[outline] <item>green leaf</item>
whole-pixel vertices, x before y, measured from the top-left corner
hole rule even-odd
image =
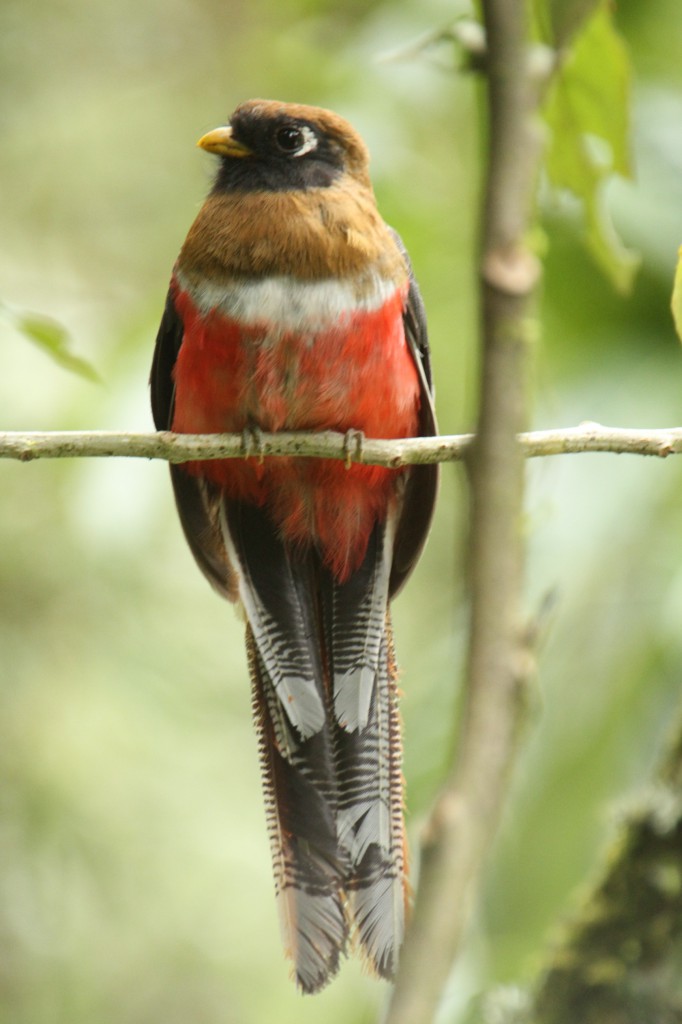
[[[626,291],[630,288],[638,263],[637,255],[626,249],[618,237],[606,213],[603,198],[604,184],[613,174],[631,177],[629,137],[630,87],[631,73],[627,50],[612,22],[609,3],[603,0],[577,35],[549,89],[543,116],[551,132],[545,164],[550,182],[556,188],[569,191],[582,202],[586,246],[619,291]]]
[[[613,225],[603,193],[604,189],[600,182],[590,199],[586,200],[586,214],[587,228],[585,242],[589,251],[602,271],[621,294],[629,294],[640,263],[639,254],[625,246]]]
[[[552,31],[552,26],[549,6],[547,0],[531,0],[529,7],[529,20],[531,36],[533,40],[541,42],[548,45],[553,45],[554,41]]]
[[[551,26],[551,43],[558,48],[567,46],[572,36],[579,31],[580,27],[589,17],[595,8],[600,5],[600,0],[549,0],[548,7],[548,16]]]
[[[672,313],[676,331],[680,340],[682,341],[682,245],[678,251],[678,260],[675,272],[671,304]]]
[[[8,306],[4,302],[0,302],[0,314],[5,321],[24,336],[36,344],[60,366],[92,382],[101,383],[101,379],[90,363],[70,351],[71,338],[67,330],[55,320],[32,312],[15,310]]]

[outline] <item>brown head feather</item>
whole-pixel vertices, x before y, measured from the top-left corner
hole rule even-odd
[[[407,278],[407,265],[391,233],[379,215],[368,172],[368,150],[359,135],[344,119],[332,112],[315,107],[254,99],[238,107],[231,120],[238,124],[241,118],[275,119],[282,116],[307,122],[340,151],[341,171],[328,187],[310,187],[279,191],[215,189],[206,200],[190,230],[179,257],[179,265],[188,279],[291,275],[307,281],[328,277],[359,277],[374,272],[402,284]]]
[[[244,102],[234,112],[232,119],[242,116],[254,116],[270,119],[274,119],[282,115],[291,118],[310,122],[323,134],[337,143],[343,151],[345,165],[349,174],[367,187],[371,188],[369,173],[369,152],[363,140],[354,128],[342,117],[330,110],[309,105],[291,103],[269,100],[255,99]]]

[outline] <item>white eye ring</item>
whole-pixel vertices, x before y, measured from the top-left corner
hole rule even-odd
[[[293,156],[300,157],[316,149],[318,145],[317,135],[308,127],[304,125],[300,127],[300,128],[304,141]]]
[[[290,157],[300,157],[316,149],[318,145],[318,138],[314,131],[308,126],[296,123],[281,125],[275,134],[275,143],[281,152]]]

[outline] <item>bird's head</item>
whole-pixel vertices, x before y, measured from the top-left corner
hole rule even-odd
[[[239,106],[230,119],[229,124],[209,132],[198,141],[198,146],[219,156],[221,161],[213,192],[246,191],[291,191],[330,187],[343,176],[351,177],[364,187],[370,187],[368,170],[369,156],[363,141],[349,123],[333,112],[318,107],[261,100],[251,100]]]

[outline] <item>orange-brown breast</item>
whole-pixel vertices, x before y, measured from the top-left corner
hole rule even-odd
[[[233,193],[214,194],[208,197],[194,222],[180,253],[178,265],[189,278],[217,278],[288,274],[303,280],[315,280],[326,277],[354,277],[370,266],[382,276],[400,282],[406,277],[405,262],[391,233],[380,217],[371,189],[360,187],[355,179],[344,174],[333,186],[303,192]]]

